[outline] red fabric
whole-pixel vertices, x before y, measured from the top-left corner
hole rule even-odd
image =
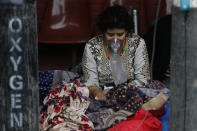
[[[163,107],[157,110],[152,110],[149,112],[153,114],[152,115],[158,118],[162,117],[165,113],[165,110],[164,105]]]
[[[137,128],[137,131],[161,131],[162,129],[162,125],[160,121],[149,112],[148,112],[141,108],[136,114],[134,117],[130,118],[127,119],[127,120],[117,124],[114,124],[116,125],[112,128],[106,131],[135,131]],[[145,117],[146,115],[146,119]]]

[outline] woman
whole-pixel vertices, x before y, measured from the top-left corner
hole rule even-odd
[[[114,81],[112,74],[112,68],[110,63],[110,59],[113,53],[113,51],[110,45],[110,41],[116,39],[121,41],[121,45],[117,52],[117,54],[125,61],[124,65],[126,69],[128,79],[130,84],[136,86],[140,86],[148,84],[150,79],[149,70],[149,64],[147,52],[145,43],[143,39],[138,36],[131,33],[133,29],[132,23],[132,19],[125,8],[118,6],[114,6],[106,9],[100,14],[98,19],[97,26],[103,33],[103,34],[95,37],[88,41],[85,47],[83,58],[83,68],[84,76],[86,83],[86,85],[91,87],[90,90],[93,91],[97,90],[96,96],[100,99],[104,99],[102,93],[97,91],[109,83],[113,83]]]
[[[91,95],[97,100],[104,100],[104,104],[101,104],[97,101],[92,100],[89,108],[90,110],[92,106],[92,111],[87,110],[87,115],[93,123],[95,123],[100,126],[96,126],[95,129],[103,129],[109,127],[115,123],[119,120],[119,122],[126,119],[126,117],[135,114],[142,107],[147,110],[158,109],[165,103],[168,97],[162,93],[158,93],[162,90],[164,92],[168,92],[163,84],[157,81],[150,83],[149,65],[148,56],[145,43],[143,39],[136,35],[132,33],[133,28],[132,23],[132,19],[125,8],[116,5],[105,9],[99,16],[97,23],[97,27],[102,31],[102,34],[95,37],[88,41],[85,47],[82,64],[84,76],[84,80],[86,85],[89,89]],[[119,57],[122,63],[121,68],[114,71],[112,61],[114,54]],[[123,69],[125,69],[124,73],[121,74],[121,77],[125,77],[122,81],[117,84],[115,74],[123,72]],[[117,50],[114,51],[113,45],[114,41],[119,41],[120,45],[119,44]],[[154,128],[157,130],[161,130],[161,124],[158,124],[158,128]],[[154,97],[154,99],[149,100]],[[152,89],[151,91],[148,89]],[[156,120],[158,123],[160,122]]]

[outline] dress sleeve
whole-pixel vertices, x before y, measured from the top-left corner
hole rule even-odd
[[[82,67],[83,71],[84,79],[86,86],[90,86],[94,85],[95,86],[99,86],[98,77],[97,67],[96,62],[93,56],[91,51],[90,50],[90,45],[87,43],[85,47],[83,56],[82,61]]]
[[[130,83],[136,86],[140,86],[148,84],[148,83],[150,80],[150,75],[149,62],[148,55],[146,47],[146,45],[143,39],[140,39],[138,47],[136,49],[134,61],[134,80]]]

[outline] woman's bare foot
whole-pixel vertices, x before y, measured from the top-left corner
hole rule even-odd
[[[144,104],[143,104],[142,108],[146,110],[157,110],[161,108],[166,102],[168,100],[168,96],[167,96],[163,94],[165,93],[161,92],[154,98],[153,98],[149,101]]]

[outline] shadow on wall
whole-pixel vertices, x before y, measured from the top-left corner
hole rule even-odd
[[[67,44],[43,44],[43,43],[38,45],[39,49],[38,53],[39,65],[39,70],[64,70],[67,68],[69,68],[78,64],[81,62],[83,52],[85,44],[71,44],[73,45]]]
[[[158,22],[157,32],[156,37],[156,45],[154,59],[154,63],[153,67],[154,71],[153,74],[153,79],[162,81],[168,79],[170,74],[170,60],[171,42],[171,15],[167,15],[167,16],[161,18]],[[145,39],[147,46],[148,53],[150,62],[151,62],[152,53],[153,43],[153,26],[152,26],[143,37]]]

